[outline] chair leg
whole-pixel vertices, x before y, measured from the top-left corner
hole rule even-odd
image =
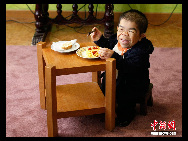
[[[153,99],[152,94],[147,101],[146,99],[145,102],[140,103],[140,114],[145,116],[146,114],[147,116],[147,106],[153,106]]]
[[[140,114],[145,116],[146,114],[147,116],[147,106],[153,106],[153,102],[152,91],[153,85],[151,82],[149,86],[149,91],[146,95],[144,102],[142,101],[140,104]],[[148,97],[149,95],[149,99]]]
[[[147,103],[145,101],[144,103],[140,103],[140,114],[146,116],[147,114]]]
[[[149,106],[153,106],[153,99],[152,95],[151,95],[147,102],[148,107]]]

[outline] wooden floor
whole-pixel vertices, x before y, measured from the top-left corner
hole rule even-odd
[[[171,19],[166,23],[160,26],[154,26],[149,24],[148,29],[146,35],[148,39],[152,41],[153,45],[156,47],[182,47],[182,17],[178,17],[180,18],[177,20],[171,20]],[[72,28],[65,25],[57,25],[53,24],[51,31],[48,34],[46,40],[47,44],[58,41],[77,39],[77,42],[89,42],[91,41],[90,37],[87,37],[87,33],[95,26],[99,28],[103,33],[104,29],[104,25],[91,25],[83,26],[80,28]],[[10,21],[6,22],[6,45],[21,45],[30,46],[32,41],[32,38],[35,32],[35,24],[33,23],[27,24],[29,23],[18,23]],[[34,21],[34,19],[30,20],[32,19],[27,20],[27,18],[19,16],[19,18],[13,18],[15,17],[10,18],[10,14],[7,20],[12,19],[21,21],[28,22]],[[73,27],[77,26],[81,25],[71,24],[73,25],[68,25]],[[116,24],[114,28],[116,33],[117,24]],[[152,23],[151,19],[149,22]]]

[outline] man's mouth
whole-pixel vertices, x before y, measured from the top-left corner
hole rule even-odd
[[[127,44],[130,43],[130,40],[124,39],[120,39],[123,44]]]

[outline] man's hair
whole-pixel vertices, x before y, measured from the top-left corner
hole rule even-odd
[[[140,32],[140,34],[143,33],[145,33],[147,29],[148,25],[148,21],[145,15],[141,12],[137,10],[133,9],[130,10],[125,12],[120,15],[119,22],[119,24],[122,19],[123,19],[133,22],[135,22],[138,27],[138,28]]]

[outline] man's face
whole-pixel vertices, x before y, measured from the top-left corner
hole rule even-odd
[[[117,27],[117,37],[118,41],[123,48],[128,48],[133,46],[139,41],[142,39],[143,35],[139,33],[141,32],[139,30],[137,27],[136,23],[134,22],[129,21],[125,19],[122,19],[119,24],[119,27]]]

